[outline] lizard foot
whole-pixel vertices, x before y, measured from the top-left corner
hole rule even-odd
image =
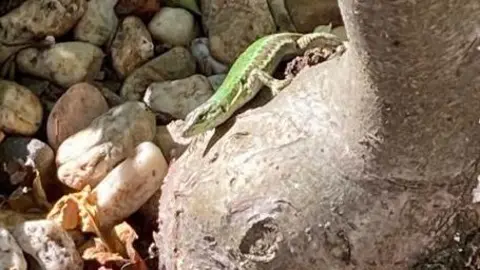
[[[282,90],[291,83],[293,77],[288,77],[282,80],[281,80],[274,78],[266,72],[259,69],[254,69],[252,72],[252,78],[257,79],[260,81],[270,89],[273,96],[275,96]]]

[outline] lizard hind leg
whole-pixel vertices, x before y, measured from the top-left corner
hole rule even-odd
[[[257,79],[271,90],[273,96],[275,96],[288,85],[290,84],[293,78],[292,77],[288,77],[282,80],[281,80],[274,78],[266,72],[257,68],[252,71],[252,78]]]

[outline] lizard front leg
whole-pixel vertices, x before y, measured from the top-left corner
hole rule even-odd
[[[288,77],[282,80],[281,80],[274,78],[266,72],[260,69],[256,68],[251,72],[252,79],[257,79],[265,85],[271,90],[273,96],[275,96],[288,85],[290,84],[293,78],[294,77]]]

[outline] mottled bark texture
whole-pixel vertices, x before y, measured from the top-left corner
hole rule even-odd
[[[159,212],[159,230],[156,240],[160,254],[160,269],[297,269],[406,269],[431,253],[452,243],[456,232],[462,237],[478,225],[477,206],[471,202],[478,172],[477,161],[480,155],[480,60],[480,2],[476,0],[369,1],[341,0],[340,5],[350,42],[345,54],[341,57],[302,71],[290,86],[264,106],[242,113],[212,134],[199,137],[172,166],[163,186]]]

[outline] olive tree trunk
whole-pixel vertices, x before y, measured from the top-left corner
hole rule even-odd
[[[339,0],[340,5],[350,43],[342,56],[302,71],[287,89],[263,106],[243,112],[216,131],[200,136],[172,166],[163,186],[159,212],[159,229],[156,241],[160,256],[160,269],[306,269],[406,269],[436,250],[443,248],[478,226],[478,207],[472,203],[472,191],[477,182],[480,145],[480,2],[476,0],[441,0],[379,1]]]

